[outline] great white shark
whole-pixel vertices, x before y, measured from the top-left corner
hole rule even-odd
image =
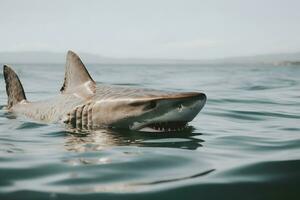
[[[148,89],[114,86],[102,84],[96,84],[88,72],[78,55],[71,51],[68,51],[66,61],[64,82],[59,94],[54,98],[48,100],[33,102],[27,100],[23,87],[16,73],[9,66],[4,65],[3,70],[8,98],[8,102],[7,107],[8,111],[45,123],[53,123],[60,122],[67,125],[68,127],[80,130],[93,130],[101,128],[123,128],[140,131],[155,132],[164,132],[179,131],[184,129],[188,122],[192,121],[206,103],[206,94],[199,92],[172,92]]]

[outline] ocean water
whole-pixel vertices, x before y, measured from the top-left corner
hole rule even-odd
[[[0,199],[128,199],[282,199],[300,199],[300,66],[241,65],[119,65],[91,64],[87,66],[92,77],[99,83],[151,88],[178,91],[204,91],[208,97],[207,104],[195,119],[190,124],[190,128],[185,132],[174,134],[156,134],[119,130],[99,130],[86,135],[67,132],[61,124],[42,124],[20,117],[15,117],[3,110],[7,100],[2,71],[0,76]],[[32,64],[15,64],[13,66],[22,81],[28,99],[34,101],[48,98],[57,95],[63,82],[64,65]]]

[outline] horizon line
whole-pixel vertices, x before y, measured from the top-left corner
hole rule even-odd
[[[221,60],[234,59],[247,58],[265,56],[283,55],[292,54],[296,54],[300,53],[300,49],[296,51],[277,52],[271,53],[272,52],[267,53],[251,54],[247,55],[233,56],[224,57],[206,58],[173,58],[153,57],[136,57],[130,56],[132,57],[119,57],[107,56],[103,54],[84,51],[76,51],[76,52],[79,56],[83,54],[88,55],[90,55],[104,58],[105,59],[126,60],[154,60],[175,61],[208,61]],[[61,51],[45,50],[14,50],[12,51],[0,51],[0,54],[11,53],[43,53],[62,54],[67,54],[67,50],[66,52]]]

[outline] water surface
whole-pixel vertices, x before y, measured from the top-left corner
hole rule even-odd
[[[300,169],[300,66],[241,65],[117,65],[86,65],[93,78],[99,83],[151,88],[178,91],[204,91],[208,96],[207,104],[185,132],[174,134],[150,134],[120,130],[99,130],[86,135],[67,132],[61,124],[42,124],[10,114],[1,109],[0,113],[0,199],[164,199],[299,199]],[[44,99],[57,95],[63,82],[64,69],[62,65],[34,64],[17,64],[12,66],[17,71],[25,89],[27,98],[32,101]],[[7,100],[2,72],[0,74],[0,103],[2,109],[5,105]]]

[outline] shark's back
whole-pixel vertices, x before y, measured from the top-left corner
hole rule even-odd
[[[142,100],[155,100],[167,98],[167,99],[174,98],[179,98],[188,97],[196,94],[192,92],[180,93],[176,92],[159,90],[143,88],[137,88],[129,86],[118,86],[112,85],[98,84],[96,89],[96,93],[93,97],[93,99],[97,100],[98,99],[106,100],[110,100],[108,99],[114,100],[118,99],[119,100],[123,99]]]

